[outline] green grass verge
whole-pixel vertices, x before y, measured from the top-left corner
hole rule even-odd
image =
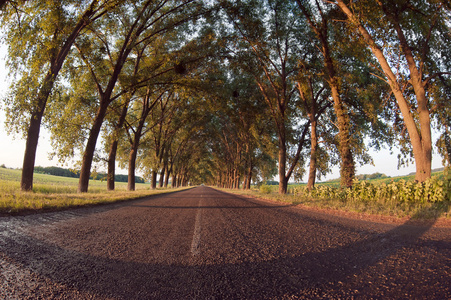
[[[149,184],[136,184],[136,191],[127,191],[127,183],[116,182],[116,191],[107,191],[105,182],[90,180],[89,193],[77,193],[78,179],[41,174],[34,174],[33,192],[22,192],[20,189],[21,170],[16,170],[0,168],[0,214],[11,214],[58,210],[83,206],[104,204],[140,198],[153,195],[172,192],[179,189],[171,189],[171,188],[151,190]]]
[[[414,183],[414,176],[370,180],[356,182],[352,190],[340,189],[338,182],[319,183],[313,192],[307,192],[304,185],[289,185],[288,194],[282,195],[278,194],[278,186],[264,186],[247,190],[225,190],[229,192],[296,205],[300,204],[305,206],[323,209],[334,209],[352,212],[399,217],[409,217],[413,219],[426,220],[437,219],[441,217],[451,219],[451,173],[435,172],[431,180],[423,185]]]
[[[224,191],[247,196],[275,201],[287,204],[298,205],[322,209],[334,209],[343,211],[386,216],[391,216],[400,218],[405,217],[410,217],[417,220],[429,220],[441,218],[451,219],[451,203],[448,201],[444,202],[408,203],[407,202],[401,203],[393,201],[382,200],[369,202],[367,201],[361,201],[354,199],[349,201],[345,201],[335,198],[326,198],[304,197],[292,194],[281,195],[276,192],[266,193],[261,193],[258,189],[244,190],[220,189]]]

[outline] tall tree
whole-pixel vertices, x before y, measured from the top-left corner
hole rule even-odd
[[[102,1],[95,0],[91,1],[21,1],[17,10],[15,6],[5,6],[6,13],[2,12],[2,24],[7,33],[7,41],[9,48],[8,63],[10,70],[15,70],[16,79],[11,86],[11,92],[7,100],[7,115],[9,126],[22,131],[26,137],[26,142],[21,181],[21,190],[26,191],[32,190],[35,159],[41,124],[48,99],[57,80],[59,73],[77,38],[87,26],[106,13],[121,1]]]
[[[296,87],[295,78],[298,72],[297,59],[305,54],[304,47],[307,43],[305,28],[299,19],[293,14],[293,6],[290,1],[278,0],[273,0],[259,4],[251,1],[246,5],[239,6],[229,5],[228,12],[240,39],[242,40],[236,61],[248,72],[254,75],[255,80],[261,92],[270,111],[277,130],[279,154],[279,193],[283,194],[287,192],[288,182],[299,161],[305,141],[309,122],[307,119],[297,137],[293,137],[293,122],[300,123],[299,116],[295,106]],[[298,149],[290,160],[288,156],[289,145],[293,140]],[[292,164],[287,168],[288,161]]]
[[[341,158],[341,165],[340,169],[342,186],[351,187],[355,174],[355,164],[352,152],[351,137],[350,119],[347,106],[343,100],[342,92],[340,88],[341,84],[337,63],[333,56],[334,52],[333,46],[335,43],[332,38],[334,27],[330,25],[334,16],[334,11],[329,8],[321,6],[319,1],[315,1],[313,5],[307,1],[297,0],[298,5],[308,24],[316,37],[317,42],[317,46],[323,58],[323,63],[326,82],[329,86],[334,104],[334,109],[337,120],[337,125],[339,132],[339,150]]]
[[[434,1],[380,1],[369,2],[365,1],[346,4],[343,0],[329,1],[335,4],[346,14],[351,24],[359,33],[379,63],[382,75],[381,77],[390,87],[402,116],[404,125],[409,135],[416,167],[415,179],[421,183],[431,176],[432,147],[430,105],[431,99],[428,92],[436,76],[449,72],[442,69],[446,65],[438,63],[441,59],[442,49],[450,41],[449,26],[446,20],[447,11],[442,2]],[[398,44],[401,50],[396,49]]]
[[[136,111],[138,115],[134,117],[136,118],[135,122],[127,122],[127,127],[129,134],[129,138],[130,146],[128,149],[129,156],[128,159],[128,185],[127,189],[131,191],[135,190],[135,176],[136,162],[138,155],[138,150],[140,143],[141,138],[145,133],[145,131],[151,128],[145,128],[147,118],[155,105],[159,102],[163,100],[162,97],[166,98],[166,102],[170,98],[170,94],[165,97],[166,91],[164,90],[161,92],[155,91],[151,91],[152,87],[148,86],[145,93],[140,98],[140,103],[137,103],[139,107]]]
[[[132,4],[121,9],[117,13],[122,25],[117,24],[117,19],[112,19],[108,26],[94,28],[88,45],[93,45],[98,53],[106,51],[109,62],[108,67],[105,63],[100,70],[96,67],[99,55],[93,57],[91,52],[86,53],[86,47],[79,47],[80,56],[86,64],[96,85],[99,97],[99,107],[94,119],[83,156],[78,189],[79,192],[87,192],[89,183],[90,171],[97,140],[109,105],[120,96],[121,91],[114,95],[116,84],[124,66],[127,62],[130,54],[135,46],[163,35],[201,14],[201,8],[194,0],[190,0],[182,2],[166,0],[157,2],[149,0],[137,5]]]
[[[316,181],[320,155],[318,148],[319,148],[319,139],[318,120],[321,116],[331,104],[328,100],[329,92],[321,82],[310,73],[310,74],[304,71],[297,84],[301,100],[310,122],[310,157],[309,172],[307,186],[309,190],[313,189]]]

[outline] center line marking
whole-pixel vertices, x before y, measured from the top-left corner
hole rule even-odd
[[[200,253],[200,249],[201,229],[202,207],[201,209],[202,198],[199,202],[196,216],[195,221],[195,223],[193,237],[191,245],[191,252],[193,256],[199,255]]]

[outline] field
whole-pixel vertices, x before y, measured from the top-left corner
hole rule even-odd
[[[174,189],[162,189],[150,190],[150,184],[136,184],[136,191],[126,191],[127,183],[116,182],[116,191],[107,191],[105,182],[90,180],[89,193],[77,194],[78,178],[61,177],[43,174],[34,174],[34,183],[33,192],[24,192],[20,191],[20,186],[21,170],[17,170],[0,168],[0,214],[5,214],[29,212],[40,210],[56,210],[87,205],[95,205],[105,203],[109,203],[137,198],[174,191]]]
[[[331,209],[375,215],[402,217],[409,217],[415,219],[437,219],[441,217],[451,219],[451,172],[447,171],[443,172],[434,172],[432,178],[423,184],[414,183],[414,176],[407,176],[361,181],[355,181],[352,189],[340,189],[338,180],[317,184],[314,190],[307,191],[305,184],[293,184],[288,186],[288,194],[282,195],[277,194],[278,186],[273,185],[256,187],[249,191],[236,190],[232,192],[298,205],[296,204],[324,209]]]
[[[425,184],[414,184],[413,176],[409,176],[361,181],[356,181],[352,189],[340,189],[338,181],[319,183],[313,191],[308,191],[303,184],[289,185],[288,194],[282,196],[277,193],[278,185],[255,187],[249,191],[239,190],[228,190],[226,191],[298,205],[320,208],[332,209],[376,215],[404,217],[408,216],[417,219],[436,219],[442,217],[451,219],[451,174],[442,172],[436,172],[430,181]],[[116,182],[116,191],[106,191],[106,182],[95,180],[90,180],[89,193],[77,194],[78,179],[41,174],[35,174],[33,192],[20,192],[20,183],[21,171],[4,168],[0,168],[0,215],[38,211],[57,210],[88,205],[95,205],[139,198],[151,195],[170,192],[175,189],[162,189],[150,190],[150,184],[136,184],[136,191],[131,192],[126,190],[127,183]]]

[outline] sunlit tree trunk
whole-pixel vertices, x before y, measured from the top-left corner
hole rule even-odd
[[[352,187],[354,176],[355,178],[355,166],[353,156],[351,151],[350,130],[350,123],[348,114],[344,105],[341,100],[341,98],[337,86],[331,85],[332,96],[334,100],[334,108],[335,114],[337,118],[337,124],[339,132],[338,137],[339,135],[338,143],[341,160],[340,175],[341,173],[341,185],[347,187]]]
[[[326,78],[329,85],[334,103],[334,109],[337,120],[337,125],[339,132],[338,136],[339,150],[341,161],[340,171],[341,175],[341,186],[350,187],[352,186],[355,173],[355,164],[351,149],[350,120],[347,110],[340,94],[339,81],[336,72],[336,68],[333,61],[330,48],[328,31],[329,29],[329,20],[324,13],[320,9],[321,20],[316,22],[311,16],[311,14],[301,0],[297,0],[298,5],[306,18],[310,27],[313,31],[321,44],[321,53],[324,59],[324,65]],[[319,10],[320,7],[317,2],[317,7]]]
[[[317,122],[315,119],[316,109],[313,108],[310,114],[309,115],[311,122],[311,147],[310,156],[309,175],[308,179],[307,188],[308,190],[312,190],[314,187],[316,178],[317,162],[318,137],[317,136]],[[314,103],[312,103],[312,106],[314,106]]]
[[[37,147],[39,138],[40,127],[47,100],[48,97],[53,86],[52,80],[49,80],[47,84],[46,92],[43,90],[39,93],[37,106],[35,110],[31,115],[30,122],[28,127],[26,145],[24,156],[22,172],[21,183],[21,191],[31,191],[33,187],[33,177]],[[53,77],[53,76],[50,72],[45,79]]]
[[[152,170],[151,175],[151,187],[152,189],[156,189],[157,185],[156,183],[157,181],[157,172],[154,170]]]

